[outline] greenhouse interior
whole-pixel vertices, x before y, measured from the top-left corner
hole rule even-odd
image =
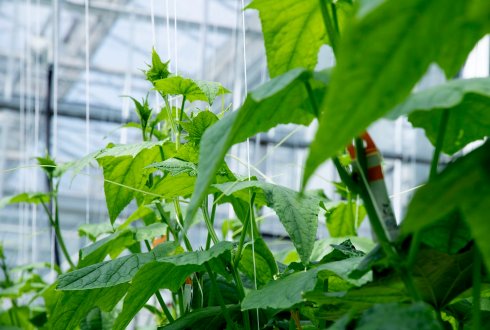
[[[0,329],[244,329],[431,330],[490,329],[490,73],[490,2],[486,0],[79,0],[0,0],[0,203]]]

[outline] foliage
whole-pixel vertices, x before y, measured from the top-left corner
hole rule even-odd
[[[438,64],[450,78],[460,69],[475,43],[490,29],[488,1],[398,0],[355,1],[351,0],[322,0],[292,1],[253,0],[248,9],[259,10],[271,80],[251,91],[237,111],[217,116],[216,111],[226,112],[224,95],[230,92],[220,84],[174,75],[154,50],[145,77],[165,104],[162,109],[152,108],[146,96],[142,101],[132,98],[139,121],[125,125],[141,132],[142,142],[125,145],[111,144],[76,161],[60,164],[48,156],[36,158],[52,188],[48,193],[25,193],[0,199],[0,208],[24,202],[44,209],[62,251],[63,262],[56,265],[36,264],[10,268],[1,246],[0,327],[16,329],[125,329],[142,310],[151,313],[159,329],[462,329],[480,329],[488,319],[490,250],[487,208],[490,203],[490,142],[481,141],[469,152],[462,148],[489,136],[490,79],[457,79],[427,90],[409,94],[432,62]],[[251,177],[246,180],[230,170],[224,156],[233,145],[282,124],[308,125],[316,118],[320,123],[304,171],[304,186],[321,162],[331,158],[342,182],[333,184],[342,200],[334,202],[319,191],[298,191]],[[365,129],[383,115],[393,119],[405,114],[415,127],[422,127],[435,149],[428,182],[415,192],[400,227],[388,228],[390,204],[383,178],[372,178]],[[58,188],[67,171],[76,175],[93,163],[102,168],[108,218],[100,224],[80,225],[79,235],[89,241],[77,254],[67,250],[60,227]],[[274,212],[289,237],[291,249],[276,252],[260,229],[265,206]],[[335,68],[315,72],[321,46],[328,44],[335,57]],[[207,243],[196,248],[187,233],[196,222],[205,222]],[[220,204],[229,204],[237,218],[224,220],[221,240],[215,230]],[[356,236],[364,218],[369,222],[375,241]],[[56,283],[47,283],[42,268],[51,268],[58,273]],[[441,151],[454,156],[444,169],[438,168]],[[317,240],[318,225],[323,221],[331,237]],[[180,99],[181,107],[171,107],[169,96]],[[135,211],[127,218],[123,211],[129,207]],[[221,109],[214,102],[222,96]]]

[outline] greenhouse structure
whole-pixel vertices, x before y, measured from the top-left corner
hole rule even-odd
[[[0,329],[298,329],[417,329],[490,329],[490,0],[57,0],[0,0],[0,305]]]

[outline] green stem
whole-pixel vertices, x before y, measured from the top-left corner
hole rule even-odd
[[[480,301],[481,297],[481,275],[482,261],[480,253],[477,247],[474,247],[474,254],[473,273],[472,302],[473,309],[472,322],[474,330],[477,330],[481,329],[481,305]]]
[[[225,305],[223,297],[217,283],[215,275],[208,263],[205,263],[205,267],[210,277],[211,283],[218,299],[219,304],[226,320],[228,326],[227,329],[230,328],[235,329],[235,326],[232,320],[228,310]]]
[[[242,230],[240,237],[239,243],[234,261],[235,268],[236,267],[237,267],[241,258],[243,247],[248,230],[248,227],[252,217],[253,209],[254,208],[250,207],[246,217],[245,222],[243,225]],[[256,195],[255,193],[252,193],[250,203],[253,207],[253,205]]]
[[[175,139],[176,136],[177,128],[173,117],[173,113],[172,108],[169,102],[168,97],[167,95],[162,95],[163,98],[166,105],[168,120],[170,121],[171,125],[172,134]]]
[[[336,55],[337,49],[337,38],[338,36],[332,23],[332,19],[328,11],[327,2],[326,0],[319,0],[322,14],[322,16],[326,30],[326,31],[328,35],[331,47],[334,53],[334,55]]]
[[[178,235],[175,231],[173,227],[171,226],[170,222],[165,215],[164,209],[163,208],[160,202],[156,202],[155,205],[158,211],[159,212],[163,222],[167,223],[167,227],[170,231],[174,238],[174,240],[178,240]]]
[[[233,277],[237,286],[239,296],[241,301],[245,298],[245,293],[242,281],[238,272],[233,264],[231,264],[230,267],[231,268]],[[251,328],[250,317],[249,313],[247,310],[243,311],[242,310],[243,320],[244,318],[245,328],[246,330],[250,330]]]
[[[182,290],[182,288],[179,288],[177,293],[178,295],[178,303],[179,307],[180,317],[183,317],[185,315],[184,300]]]
[[[180,204],[177,197],[173,200],[177,218],[177,223],[180,228],[182,231],[183,238],[185,246],[188,251],[193,251],[192,245],[191,244],[186,234],[183,224],[184,222],[180,205]]]
[[[206,225],[208,230],[208,234],[211,238],[214,244],[216,244],[220,241],[216,233],[212,222],[210,218],[209,219],[208,208],[208,201],[207,196],[205,200],[203,203],[202,208],[201,208],[204,219]]]
[[[439,161],[443,146],[449,117],[449,112],[447,109],[443,109],[441,116],[436,143],[431,163],[429,178],[429,182],[435,179],[437,175]],[[413,236],[412,240],[410,245],[408,258],[407,263],[408,268],[411,268],[415,262],[417,256],[421,241],[421,231],[417,231]]]
[[[180,146],[180,138],[182,130],[182,128],[181,124],[183,116],[185,103],[186,101],[186,96],[183,96],[181,107],[179,111],[178,121],[177,126],[176,139],[176,149],[178,150]]]
[[[318,118],[319,118],[320,112],[318,104],[312,88],[310,83],[308,80],[304,80],[305,87],[307,91],[309,98],[311,104],[314,111],[314,115]]]
[[[55,232],[58,242],[67,261],[72,268],[75,268],[75,266],[71,259],[63,239],[59,225],[59,223],[57,219],[53,219],[53,217],[47,206],[44,202],[41,202],[42,205]],[[57,206],[57,199],[55,196],[55,203]],[[54,211],[56,215],[59,211]],[[56,192],[53,193],[56,195]],[[57,210],[57,207],[54,209]]]
[[[215,194],[213,200],[211,215],[210,221],[213,226],[214,226],[214,222],[216,213],[217,202],[216,204],[215,202],[217,198],[218,194]],[[206,249],[207,251],[210,247],[211,243],[211,235],[212,234],[208,233],[206,241]]]
[[[337,11],[336,4],[332,2],[330,6],[332,13],[333,25],[334,25],[337,36],[340,34],[340,30],[339,25]]]

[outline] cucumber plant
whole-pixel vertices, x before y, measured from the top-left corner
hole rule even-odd
[[[49,177],[57,182],[68,172],[77,173],[94,161],[102,168],[109,221],[103,224],[81,226],[79,232],[93,242],[79,251],[77,261],[63,248],[68,269],[62,269],[55,283],[45,285],[33,295],[44,299],[44,309],[36,313],[18,310],[17,294],[9,296],[11,308],[0,316],[0,322],[10,326],[53,329],[125,329],[143,309],[155,316],[155,324],[164,329],[426,329],[482,329],[489,321],[488,268],[490,264],[489,225],[485,211],[490,202],[490,89],[490,78],[450,80],[439,86],[419,92],[410,93],[433,62],[449,77],[457,75],[474,45],[490,31],[489,1],[398,0],[365,1],[343,0],[254,0],[248,7],[259,11],[264,37],[270,80],[249,93],[238,111],[228,112],[222,107],[219,117],[210,109],[216,99],[229,92],[219,83],[194,80],[173,74],[155,51],[145,76],[164,103],[161,109],[151,109],[147,101],[133,99],[139,122],[126,125],[140,130],[143,142],[129,145],[110,145],[75,162],[58,165],[48,157],[39,160]],[[422,128],[435,148],[427,183],[415,192],[404,218],[395,223],[388,201],[374,188],[370,149],[375,145],[365,132],[370,124],[383,117],[393,119],[406,115],[414,127]],[[308,125],[316,119],[319,125],[305,165],[302,192],[251,177],[243,178],[228,168],[224,158],[231,146],[281,124]],[[284,259],[273,253],[260,232],[259,209],[267,206],[274,211],[291,240],[295,250]],[[309,191],[304,188],[319,165],[330,158],[343,182],[335,184],[345,200],[334,204],[320,191]],[[57,189],[49,194],[24,194],[4,199],[2,203],[53,203],[54,208],[44,207],[61,245],[63,241],[57,212]],[[220,204],[230,204],[236,215],[234,240],[216,232],[217,210]],[[205,246],[195,247],[187,233],[199,214],[208,232]],[[315,72],[320,47],[328,43],[335,56],[335,68]],[[365,216],[372,227],[374,242],[356,237],[357,227]],[[332,238],[316,241],[319,217],[324,217]],[[1,253],[5,278],[1,288],[15,287]],[[450,164],[441,170],[438,162],[442,153],[455,156]],[[137,210],[124,220],[120,213],[134,201]],[[475,141],[481,141],[470,152],[462,149]],[[192,106],[196,100],[206,105],[204,111]],[[383,188],[382,171],[377,183]],[[172,107],[174,98],[181,105]]]

